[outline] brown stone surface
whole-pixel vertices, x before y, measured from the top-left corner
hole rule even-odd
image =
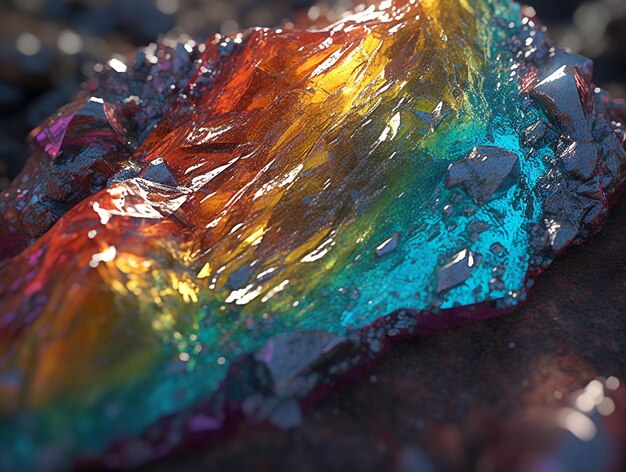
[[[495,442],[501,450],[529,438],[497,437],[503,426],[538,415],[542,408],[556,404],[555,393],[567,396],[597,376],[614,376],[626,380],[626,364],[623,359],[626,340],[626,202],[622,201],[614,210],[604,230],[585,244],[569,251],[555,262],[536,284],[525,306],[512,315],[468,325],[428,337],[400,342],[363,378],[334,392],[306,411],[302,425],[290,431],[280,431],[266,426],[243,424],[225,440],[145,467],[149,470],[426,470],[429,462],[445,470],[491,470],[486,459]],[[536,432],[529,435],[535,441],[541,441]]]

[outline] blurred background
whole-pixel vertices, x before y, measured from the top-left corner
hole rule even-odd
[[[125,55],[167,33],[185,33],[195,37],[205,37],[214,32],[231,33],[248,26],[272,26],[280,24],[290,18],[307,17],[314,19],[324,12],[337,13],[351,7],[351,0],[221,0],[0,0],[0,189],[5,188],[21,169],[27,156],[25,138],[29,131],[71,98],[80,83],[102,67],[102,63],[117,55]],[[559,45],[594,59],[596,66],[596,81],[615,97],[626,98],[626,0],[526,0],[527,4],[533,6]]]

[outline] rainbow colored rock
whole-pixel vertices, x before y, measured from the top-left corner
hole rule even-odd
[[[110,467],[131,465],[167,454],[191,438],[220,429],[234,409],[285,426],[298,422],[299,404],[382,351],[390,337],[424,333],[460,322],[505,313],[524,299],[533,279],[565,248],[597,231],[626,175],[625,110],[592,85],[590,61],[558,50],[520,6],[506,0],[401,0],[361,7],[336,23],[309,25],[307,29],[254,29],[229,37],[212,36],[203,44],[185,38],[147,47],[129,66],[115,59],[68,104],[31,134],[32,156],[27,167],[0,199],[0,396],[0,469],[59,468],[91,457]]]

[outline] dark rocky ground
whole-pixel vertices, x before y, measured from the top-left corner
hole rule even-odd
[[[430,466],[447,470],[494,470],[494,453],[521,445],[538,434],[536,426],[524,435],[524,423],[579,388],[595,377],[613,375],[626,381],[626,365],[623,360],[626,348],[626,202],[622,201],[615,209],[605,229],[586,244],[570,251],[556,262],[537,283],[526,306],[510,316],[469,325],[428,337],[400,342],[363,378],[339,389],[306,411],[302,425],[291,431],[281,431],[258,425],[245,425],[225,440],[146,467],[151,470],[292,470],[430,470]],[[116,1],[0,0],[0,190],[19,172],[27,155],[24,140],[28,131],[70,98],[79,82],[113,54],[126,54],[173,28],[198,36],[242,26],[276,24],[294,13],[306,15],[310,0],[159,0]],[[626,0],[529,0],[561,45],[595,58],[597,82],[618,97],[626,97]],[[66,34],[63,53],[59,36],[65,31],[76,33],[77,37]],[[40,43],[36,49],[27,33],[36,35]]]

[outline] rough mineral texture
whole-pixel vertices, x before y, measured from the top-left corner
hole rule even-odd
[[[596,232],[626,176],[624,110],[593,85],[591,61],[555,49],[539,25],[508,0],[401,0],[361,7],[335,24],[318,23],[303,29],[254,29],[229,37],[213,36],[203,43],[184,38],[147,47],[129,65],[115,59],[66,106],[31,133],[32,157],[24,170],[0,198],[0,468],[60,467],[96,458],[109,467],[127,466],[169,453],[188,439],[221,429],[229,417],[243,413],[286,427],[299,423],[301,402],[308,401],[379,355],[395,337],[426,333],[465,321],[507,313],[523,300],[533,280],[564,248]]]

